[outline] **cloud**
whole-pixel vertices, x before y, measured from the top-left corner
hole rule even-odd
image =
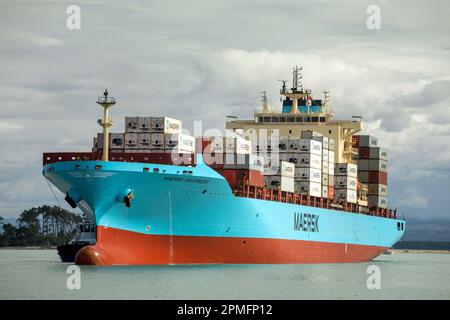
[[[382,29],[375,33],[368,31],[365,25],[367,3],[356,1],[332,4],[324,1],[280,1],[275,4],[271,1],[200,1],[188,5],[174,4],[163,0],[145,4],[134,1],[112,4],[106,1],[82,2],[82,30],[70,31],[65,27],[66,5],[50,3],[35,5],[25,2],[10,2],[2,6],[2,27],[0,33],[0,96],[0,178],[0,216],[15,216],[30,205],[54,201],[40,174],[42,151],[81,151],[90,149],[92,137],[101,129],[95,122],[102,112],[94,102],[106,86],[118,102],[110,112],[116,123],[114,131],[124,130],[123,118],[127,115],[166,115],[182,119],[184,126],[192,131],[194,120],[203,120],[203,128],[224,128],[225,115],[236,115],[242,118],[252,118],[254,110],[260,107],[260,91],[267,90],[272,108],[279,109],[279,79],[290,79],[292,65],[303,66],[303,84],[321,99],[323,90],[330,90],[332,108],[341,120],[356,115],[364,116],[365,132],[379,136],[380,143],[390,150],[389,168],[390,203],[405,205],[406,187],[412,184],[426,185],[430,192],[417,189],[411,202],[420,210],[411,209],[411,214],[421,214],[424,203],[435,216],[448,214],[446,196],[449,192],[450,134],[449,82],[450,67],[446,45],[450,39],[449,7],[444,0],[431,6],[425,2],[381,1]]]

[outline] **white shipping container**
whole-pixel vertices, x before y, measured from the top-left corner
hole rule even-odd
[[[322,185],[322,195],[320,195],[324,198],[328,198],[328,185]]]
[[[296,178],[299,180],[315,182],[321,184],[322,180],[322,174],[320,169],[310,168],[296,168]]]
[[[356,164],[342,163],[337,163],[335,167],[335,175],[341,175],[353,177],[357,177],[358,171],[358,167]]]
[[[339,202],[357,203],[357,192],[356,190],[346,189],[335,189],[334,192],[334,198]]]
[[[328,182],[329,180],[328,186],[333,187],[334,189],[335,177],[334,175],[333,175],[328,175]]]
[[[387,186],[382,184],[368,184],[368,194],[371,195],[387,196]]]
[[[265,168],[264,165],[265,161],[264,157],[259,156],[252,154],[247,155],[239,154],[226,154],[225,159],[224,168],[229,169],[239,169],[254,170],[263,173]]]
[[[329,162],[328,167],[329,165],[329,173],[330,175],[334,175],[335,171],[335,163],[333,162]]]
[[[140,130],[140,132],[150,132],[151,130],[151,121],[152,117],[138,117],[138,130]]]
[[[224,143],[225,152],[228,153],[234,153],[236,149],[236,138],[232,137],[224,137],[223,143]]]
[[[378,145],[378,140],[376,137],[368,135],[359,135],[359,147],[377,147]]]
[[[293,178],[295,177],[295,166],[294,164],[289,162],[281,161],[281,176]]]
[[[331,163],[335,163],[335,152],[330,150],[328,152],[328,161]]]
[[[193,136],[188,135],[184,134],[179,134],[178,136],[178,140],[177,149],[181,152],[191,153],[195,153],[195,137]]]
[[[387,172],[387,161],[385,160],[369,160],[369,169],[370,171],[374,171]]]
[[[329,147],[329,151],[333,151],[334,153],[335,147],[335,140],[331,138],[329,138],[329,143],[328,141]],[[334,163],[334,159],[333,157],[333,161]]]
[[[137,133],[134,133],[126,132],[124,136],[125,136],[125,148],[137,148],[139,139],[139,137]]]
[[[250,154],[251,152],[251,141],[241,138],[236,138],[235,144],[236,142],[236,148],[235,152],[238,154]]]
[[[380,196],[370,195],[366,198],[368,199],[368,204],[369,208],[373,207],[377,207],[385,209],[387,208],[387,197],[383,196]]]
[[[323,161],[322,162],[322,173],[325,174],[329,174],[329,162],[325,160]]]
[[[298,167],[311,167],[319,169],[323,168],[322,167],[322,158],[320,155],[303,152],[299,154],[299,156],[297,164]]]
[[[335,181],[334,188],[337,189],[343,188],[347,189],[356,190],[357,188],[357,179],[356,177],[344,176],[337,176],[335,177]]]
[[[182,122],[179,120],[167,117],[152,117],[151,120],[151,128],[152,132],[158,133],[177,134],[181,133],[182,126]]]
[[[328,163],[329,159],[329,150],[327,149],[323,149],[322,152],[322,159],[323,161],[327,161]]]
[[[295,190],[296,192],[301,194],[306,195],[317,197],[321,197],[322,195],[322,187],[320,183],[313,182],[307,181],[306,182],[300,181],[296,181],[295,184]]]
[[[164,134],[160,133],[152,133],[151,136],[151,148],[164,148],[165,142],[165,138]]]
[[[329,182],[329,175],[327,174],[322,173],[322,185],[328,186]]]
[[[322,149],[324,150],[328,150],[329,148],[329,138],[327,137],[322,136],[320,137],[313,137],[312,139],[314,140],[322,143]]]
[[[312,153],[313,154],[322,155],[322,143],[314,140],[306,139],[301,139],[300,142],[300,151]]]
[[[138,118],[140,117],[125,117],[125,132],[137,132],[138,130]]]
[[[377,147],[373,147],[369,149],[370,160],[371,159],[388,160],[388,153],[387,149]]]
[[[225,153],[225,151],[224,138],[222,137],[216,136],[218,137],[211,137],[211,153]]]
[[[289,192],[294,193],[295,191],[295,181],[293,177],[291,177],[281,176],[281,183],[280,187],[281,191]]]
[[[151,145],[151,134],[149,133],[140,133],[138,137],[138,148],[149,148]]]

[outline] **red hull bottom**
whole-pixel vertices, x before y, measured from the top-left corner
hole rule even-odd
[[[98,227],[97,234],[97,244],[82,248],[77,254],[75,263],[81,265],[139,265],[162,264],[296,264],[327,263],[350,263],[370,261],[388,249],[385,247],[310,241],[254,238],[214,237],[184,236],[148,235],[117,229],[104,227]]]

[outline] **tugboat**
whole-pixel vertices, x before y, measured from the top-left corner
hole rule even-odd
[[[96,226],[89,221],[85,221],[79,225],[78,231],[75,235],[73,239],[69,242],[63,245],[57,247],[58,254],[62,262],[75,262],[76,255],[80,249],[86,246],[90,245],[95,244],[96,240]]]

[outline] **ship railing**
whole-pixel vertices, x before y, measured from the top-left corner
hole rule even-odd
[[[234,191],[233,192],[235,196],[271,201],[295,204],[327,209],[331,209],[348,212],[394,219],[401,219],[395,210],[380,208],[371,208],[371,210],[361,211],[358,204],[345,202],[336,202],[336,201],[321,197],[317,197],[282,191],[270,189],[264,187],[252,186],[244,183],[232,186]]]

